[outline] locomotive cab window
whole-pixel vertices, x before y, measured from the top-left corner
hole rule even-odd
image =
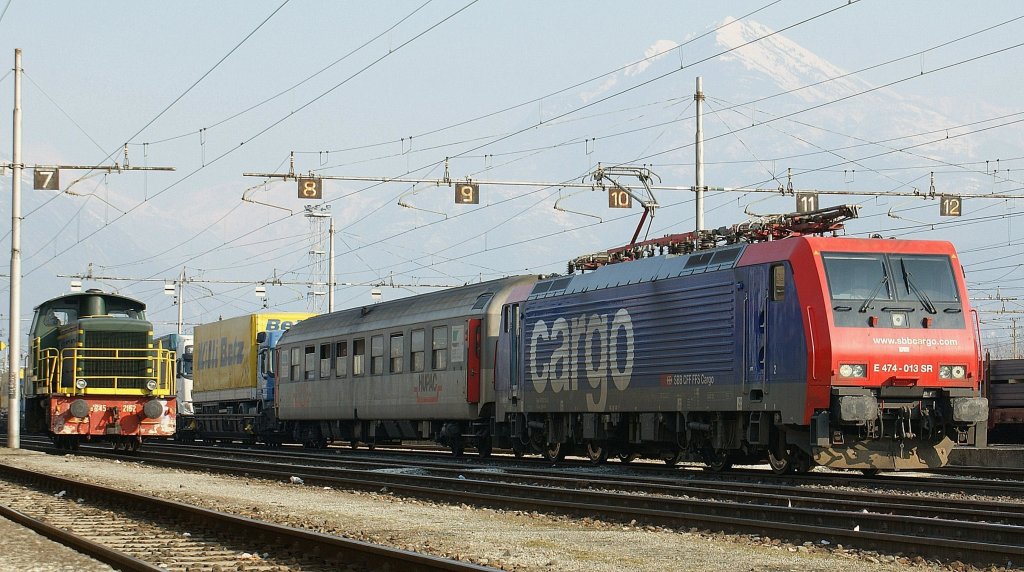
[[[892,255],[893,274],[897,277],[896,284],[897,295],[902,299],[913,300],[917,298],[925,298],[935,302],[958,302],[959,298],[949,257],[945,256],[921,255]]]
[[[432,335],[432,369],[437,370],[442,370],[447,369],[448,345],[448,326],[439,326],[433,328]]]
[[[892,300],[892,281],[888,274],[883,255],[879,254],[833,253],[826,254],[822,253],[822,257],[832,300],[839,301]]]
[[[772,266],[771,267],[771,300],[776,301],[780,301],[784,299],[785,291],[785,266],[782,264],[777,264]]]

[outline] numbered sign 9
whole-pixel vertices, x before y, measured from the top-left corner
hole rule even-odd
[[[470,183],[461,183],[455,185],[455,204],[479,204],[479,185]]]
[[[608,190],[608,200],[609,208],[632,208],[632,196],[622,188],[610,187]]]
[[[940,216],[961,216],[962,212],[962,200],[960,196],[950,195],[941,195],[940,200]]]
[[[318,178],[298,178],[298,199],[306,199],[317,200],[322,198],[322,179]]]

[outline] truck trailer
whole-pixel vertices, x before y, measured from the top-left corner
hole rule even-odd
[[[194,327],[192,413],[179,419],[179,440],[264,442],[275,445],[284,441],[275,413],[275,379],[273,367],[277,342],[285,331],[296,323],[315,314],[292,312],[261,312],[225,319]]]

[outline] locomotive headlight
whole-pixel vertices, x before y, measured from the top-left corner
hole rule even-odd
[[[964,379],[966,374],[966,367],[962,365],[940,365],[939,370],[939,375],[940,379]]]
[[[157,385],[157,381],[153,379],[151,379],[146,382],[146,386],[147,390],[152,391],[156,389]]]
[[[849,378],[865,378],[867,369],[866,364],[841,364],[839,370],[840,377]]]
[[[75,386],[79,389],[85,389],[87,386],[87,381],[84,379],[80,378],[75,380]]]

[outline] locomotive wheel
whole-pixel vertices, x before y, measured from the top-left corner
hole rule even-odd
[[[592,464],[597,465],[604,464],[608,458],[607,448],[593,442],[588,442],[586,446],[586,455]]]
[[[543,457],[549,461],[555,462],[563,460],[566,454],[561,443],[549,443],[543,452]]]
[[[452,442],[450,446],[452,453],[454,457],[462,457],[464,454],[464,444],[460,439]]]
[[[630,464],[638,458],[638,454],[630,452],[621,452],[616,455],[619,461],[623,464]]]
[[[359,441],[354,439],[350,441],[350,445],[351,449],[355,450],[358,449],[359,445]]]

